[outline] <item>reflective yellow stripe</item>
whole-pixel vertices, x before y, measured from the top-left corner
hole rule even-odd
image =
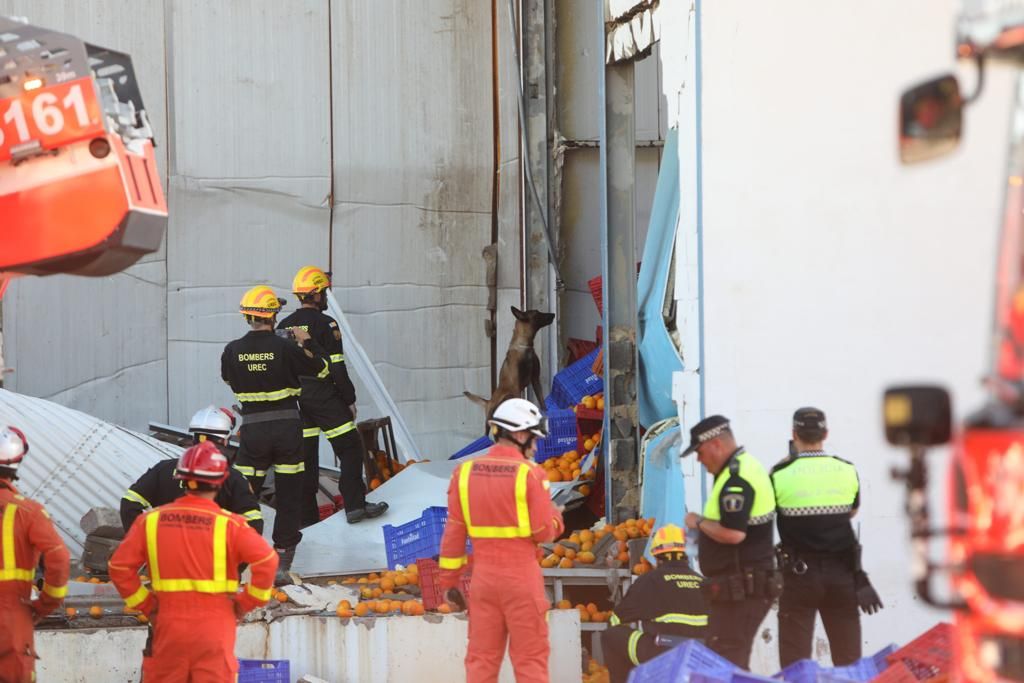
[[[633,631],[630,635],[628,643],[628,656],[633,665],[639,665],[637,653],[637,646],[640,639],[643,635],[641,631]]]
[[[125,605],[130,608],[134,608],[146,600],[149,594],[149,590],[144,586],[140,586],[140,588],[131,595],[124,599]]]
[[[238,580],[226,580],[222,581],[208,580],[178,579],[166,579],[159,582],[153,580],[153,588],[159,592],[182,592],[191,591],[205,593],[221,593],[236,592],[239,585]]]
[[[11,572],[22,571],[16,565],[14,530],[15,520],[18,506],[13,503],[9,503],[4,510],[2,525],[3,562],[2,567],[4,574]],[[3,578],[19,578],[11,576]],[[28,580],[32,578],[31,573]]]
[[[312,428],[307,428],[303,429],[303,438],[318,437],[322,431],[317,426]]]
[[[264,402],[281,400],[287,398],[301,395],[301,388],[286,388],[272,392],[259,392],[235,393],[235,397],[241,402]]]
[[[146,508],[153,508],[152,504],[145,498],[133,490],[132,489],[128,489],[123,496],[123,499],[140,504]]]
[[[305,472],[305,462],[294,464],[275,464],[273,467],[274,472],[278,474],[297,474]]]
[[[246,592],[253,597],[262,601],[268,601],[273,593],[273,588],[261,589],[249,584],[246,588]]]
[[[621,622],[620,618],[613,612],[609,619],[610,626],[618,626]]]
[[[328,361],[324,360],[324,366],[322,370],[317,374],[317,379],[324,379],[328,377],[330,373],[330,369]]]
[[[515,486],[515,492],[517,515],[517,526],[473,526],[471,520],[469,512],[469,497],[468,484],[473,463],[468,463],[460,469],[459,484],[460,500],[467,531],[471,538],[528,538],[532,535],[530,523],[527,495],[527,478],[529,474],[529,466],[525,463],[521,465],[517,474]]]
[[[658,623],[678,624],[699,627],[708,625],[708,615],[696,615],[676,613],[666,613],[653,620]]]
[[[251,521],[263,519],[262,515],[261,510],[255,509],[243,513],[243,517],[247,520]]]
[[[161,579],[158,560],[157,537],[157,526],[160,512],[157,510],[148,514],[145,519],[145,524],[149,573],[152,585],[156,590]]]
[[[332,354],[330,357],[330,361],[333,363],[345,363],[345,358],[344,354]]]
[[[68,594],[68,589],[67,585],[58,587],[52,586],[44,582],[42,592],[53,598],[58,599],[64,598]]]
[[[439,557],[438,564],[440,569],[455,570],[459,569],[468,563],[467,555],[455,558],[443,557]]]
[[[14,580],[27,581],[31,582],[35,576],[34,570],[14,569],[0,569],[0,580]]]
[[[324,431],[324,436],[329,439],[337,437],[352,431],[356,429],[356,426],[353,420],[342,425],[332,429]]]
[[[213,579],[216,584],[221,585],[226,582],[227,576],[227,563],[226,559],[227,551],[227,542],[226,537],[228,517],[223,515],[218,515],[215,519],[214,523],[213,540]]]
[[[266,470],[258,470],[251,466],[236,465],[232,466],[244,476],[249,477],[262,477],[266,475]]]

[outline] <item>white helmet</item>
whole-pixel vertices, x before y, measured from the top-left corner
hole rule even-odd
[[[12,426],[0,426],[0,468],[16,471],[29,449],[27,439],[22,431]]]
[[[527,431],[538,437],[546,437],[548,433],[547,419],[534,404],[524,399],[518,398],[510,398],[498,405],[488,422],[489,424],[509,432]]]
[[[189,432],[195,434],[205,434],[225,439],[229,438],[235,427],[236,421],[234,413],[226,408],[220,408],[210,405],[194,414],[189,425]]]

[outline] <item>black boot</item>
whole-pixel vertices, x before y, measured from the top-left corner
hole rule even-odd
[[[354,524],[364,520],[381,516],[389,508],[387,503],[382,502],[380,503],[367,503],[363,509],[359,509],[346,511],[346,519],[349,524]]]
[[[279,586],[291,583],[291,578],[288,573],[293,562],[296,550],[296,546],[287,549],[275,548],[279,558],[279,563],[275,579],[275,585]]]

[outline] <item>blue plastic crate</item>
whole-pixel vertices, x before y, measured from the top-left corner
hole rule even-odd
[[[731,673],[737,669],[733,664],[697,641],[689,641],[634,668],[628,678],[629,683],[682,683],[692,679],[693,675],[700,674],[704,676],[706,681],[728,681]]]
[[[818,678],[822,671],[822,667],[815,661],[810,659],[804,659],[793,663],[786,667],[781,671],[773,676],[774,679],[780,679],[790,683],[817,683]]]
[[[603,391],[603,376],[593,373],[592,366],[600,350],[600,347],[593,351],[557,373],[553,379],[551,397],[554,403],[561,408],[569,408],[579,403],[583,397]]]
[[[822,669],[817,678],[817,683],[858,683],[870,681],[887,669],[889,665],[886,658],[897,650],[898,646],[893,644],[868,657],[864,657],[853,664],[844,666]]]
[[[730,683],[774,683],[774,679],[770,677],[765,677],[756,675],[747,671],[737,670],[732,673]],[[691,676],[691,682],[694,680]]]
[[[547,412],[549,436],[538,440],[535,461],[539,463],[553,457],[557,457],[568,451],[576,450],[578,446],[577,421],[575,413],[570,409],[557,409]]]
[[[238,659],[239,668],[237,683],[291,683],[289,660],[258,660]]]
[[[394,569],[397,564],[408,565],[414,563],[417,559],[432,558],[439,555],[441,541],[447,517],[447,507],[433,506],[425,509],[420,518],[395,526],[387,524],[383,526],[384,542],[389,570]],[[470,551],[470,544],[467,538],[467,555]]]
[[[556,402],[554,401],[553,396],[549,394],[545,399],[544,404],[544,412],[548,413],[552,411],[560,409]]]
[[[689,683],[731,683],[732,672],[722,670],[713,672],[690,672],[688,679]]]
[[[477,439],[451,456],[450,456],[449,460],[453,460],[477,453],[486,449],[493,445],[490,437],[486,435]]]

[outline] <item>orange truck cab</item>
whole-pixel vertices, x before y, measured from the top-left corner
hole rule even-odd
[[[918,595],[929,604],[954,610],[954,679],[973,682],[1024,681],[1024,256],[1024,132],[1019,123],[1024,115],[1024,79],[1019,79],[1009,137],[1007,180],[996,282],[996,304],[992,371],[986,382],[990,396],[985,407],[968,417],[958,430],[952,429],[950,396],[937,386],[907,386],[888,389],[884,402],[886,433],[890,443],[910,448],[910,467],[893,473],[907,488],[906,509],[911,521],[914,578]],[[905,91],[900,104],[900,155],[904,164],[928,160],[955,148],[960,138],[964,109],[982,93],[986,64],[998,60],[1024,67],[1024,0],[964,0],[957,26],[956,56],[976,62],[978,74],[978,89],[968,96],[962,94],[956,76],[946,74]],[[933,529],[928,511],[926,449],[952,441],[952,457],[947,483],[947,529]],[[946,558],[933,562],[928,544],[939,536],[947,539]],[[950,575],[942,598],[932,588],[939,573]]]
[[[167,224],[167,207],[154,156],[153,135],[142,101],[129,55],[90,45],[73,36],[0,17],[0,295],[3,280],[17,275],[67,273],[100,277],[118,272],[159,247]]]

